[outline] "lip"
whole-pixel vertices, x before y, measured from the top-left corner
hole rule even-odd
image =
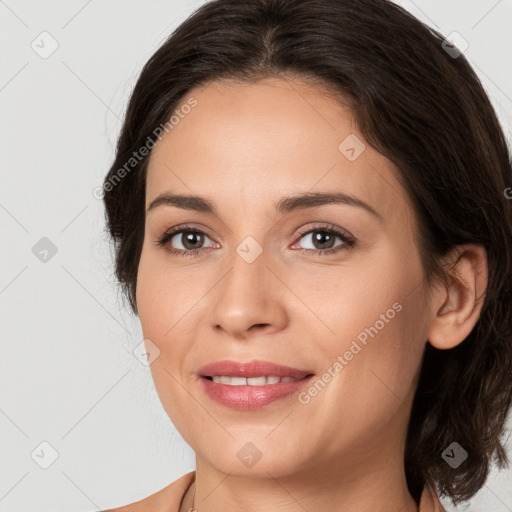
[[[211,399],[225,406],[240,410],[252,410],[261,408],[275,401],[289,396],[304,387],[313,378],[313,372],[260,360],[248,362],[241,362],[225,360],[204,365],[198,372],[203,389]],[[274,384],[259,386],[244,385],[238,386],[216,383],[206,377],[219,376],[246,377],[271,376],[290,377],[300,380],[292,382],[282,382]]]

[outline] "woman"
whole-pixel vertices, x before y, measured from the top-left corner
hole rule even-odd
[[[103,185],[108,228],[116,247],[116,274],[141,322],[155,386],[169,418],[196,453],[196,469],[147,499],[115,510],[188,511],[442,511],[440,495],[456,504],[469,499],[484,485],[494,456],[501,468],[507,459],[501,442],[512,393],[512,265],[511,162],[503,132],[485,92],[466,60],[438,34],[392,3],[382,0],[217,0],[204,4],[172,34],[144,67],[130,100],[115,159]]]

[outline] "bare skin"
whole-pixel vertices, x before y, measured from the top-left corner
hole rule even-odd
[[[188,92],[198,103],[153,149],[147,173],[146,208],[162,193],[204,196],[215,205],[219,216],[163,204],[146,213],[145,236],[138,273],[137,303],[144,336],[158,347],[161,355],[150,365],[155,385],[166,412],[196,454],[196,481],[182,502],[181,512],[193,506],[199,512],[269,511],[292,512],[321,510],[325,512],[419,511],[406,486],[403,459],[406,430],[425,344],[448,350],[463,341],[478,320],[487,279],[486,253],[480,246],[466,245],[452,255],[461,255],[456,268],[465,287],[436,285],[429,295],[417,248],[415,216],[396,177],[395,165],[369,146],[352,162],[337,147],[350,133],[365,141],[353,123],[350,111],[318,88],[298,80],[270,79],[253,84],[218,82]],[[331,379],[324,388],[304,404],[294,394],[253,411],[239,411],[217,403],[204,394],[197,371],[202,365],[224,359],[243,361],[261,359],[311,371],[319,379],[331,367]],[[347,204],[325,204],[278,214],[274,205],[283,197],[307,192],[344,193],[364,201],[377,212],[377,216],[358,206]],[[190,257],[168,254],[168,248],[190,253],[183,231],[161,246],[156,243],[168,229],[184,224],[205,234],[194,241],[200,252]],[[335,234],[332,246],[338,252],[314,255],[316,233],[325,233],[325,224],[350,234],[357,241],[351,247]],[[337,372],[332,367],[365,329],[373,326],[386,315],[383,327]],[[246,237],[253,237],[263,252],[250,264],[235,251]],[[236,454],[249,442],[257,447],[262,459],[248,468]],[[165,500],[146,499],[146,505],[159,503],[153,510],[167,510]],[[394,303],[402,307],[390,318]]]

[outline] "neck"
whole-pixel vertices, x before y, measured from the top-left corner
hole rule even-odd
[[[325,512],[372,512],[383,509],[404,512],[418,512],[418,506],[408,491],[403,466],[403,459],[398,457],[392,460],[388,459],[379,464],[374,460],[364,470],[354,471],[353,467],[347,471],[330,464],[311,468],[307,472],[279,477],[267,477],[256,478],[228,475],[217,471],[207,463],[198,458],[196,462],[196,479],[185,496],[180,512],[187,512],[191,509],[200,512],[261,512],[271,510],[278,510],[284,512],[296,512],[306,510],[321,510]]]

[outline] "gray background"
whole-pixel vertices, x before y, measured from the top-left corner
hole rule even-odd
[[[130,503],[152,494],[194,467],[193,453],[166,417],[152,384],[149,370],[132,353],[142,340],[140,326],[124,306],[112,274],[112,253],[105,234],[102,202],[93,196],[111,162],[126,103],[142,66],[176,26],[203,2],[197,1],[54,1],[0,0],[0,128],[1,151],[0,226],[2,241],[0,269],[1,352],[0,365],[0,512],[47,511],[90,511]],[[490,95],[510,141],[512,122],[512,0],[443,1],[405,0],[399,3],[446,36],[456,30],[470,44],[465,52]],[[512,470],[493,472],[485,486],[464,510],[479,512],[512,512]],[[506,446],[512,458],[511,438]]]

